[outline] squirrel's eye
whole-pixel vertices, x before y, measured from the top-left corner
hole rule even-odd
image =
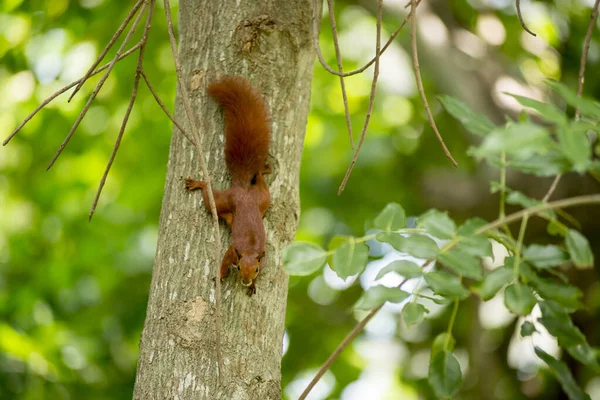
[[[251,185],[255,185],[256,184],[257,176],[258,175],[254,175],[251,180]]]
[[[236,266],[238,271],[240,271],[240,266],[238,265]]]
[[[255,269],[255,272],[258,273],[259,272],[259,268],[258,265]]]

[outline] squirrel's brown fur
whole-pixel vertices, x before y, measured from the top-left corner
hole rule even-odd
[[[265,232],[262,219],[270,204],[270,194],[263,175],[271,172],[268,162],[270,138],[269,122],[265,104],[261,94],[243,77],[227,76],[208,85],[207,92],[223,109],[225,124],[225,158],[227,167],[232,177],[232,187],[226,190],[213,190],[215,203],[219,217],[225,220],[232,229],[232,244],[225,253],[221,266],[221,278],[228,276],[230,264],[238,267],[244,285],[249,287],[249,296],[256,292],[255,283],[265,259]],[[186,178],[186,189],[190,190],[203,189],[203,197],[205,205],[210,212],[210,205],[204,182]]]

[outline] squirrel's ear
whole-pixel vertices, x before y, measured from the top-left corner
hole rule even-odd
[[[258,256],[258,261],[260,262],[264,257],[266,253],[264,250],[263,252],[261,252]]]
[[[240,258],[241,260],[242,256],[236,248],[234,248],[236,254],[239,260]]]

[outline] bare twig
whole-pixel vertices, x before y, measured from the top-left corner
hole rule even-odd
[[[189,95],[183,77],[181,65],[178,56],[177,47],[170,8],[170,4],[169,0],[164,0],[164,4],[170,42],[176,69],[178,84],[184,106],[185,112],[191,127],[195,146],[199,159],[205,182],[215,229],[215,248],[217,261],[221,254],[221,242],[217,211],[213,193],[210,175],[209,175],[201,145],[200,136],[195,120]],[[220,271],[217,262],[215,270],[215,303],[216,313],[215,317],[217,364],[218,364],[218,379],[222,382],[223,370],[222,372],[223,364],[221,346],[221,288]]]
[[[145,1],[141,10],[129,31],[120,47],[117,51],[113,59],[88,100],[68,134],[61,144],[58,150],[47,167],[47,171],[51,168],[66,146],[89,109],[92,103],[95,98],[110,74],[119,57],[123,51],[129,40],[135,31],[142,15],[144,14],[144,11],[148,4],[146,0]]]
[[[138,0],[117,30],[111,39],[107,44],[101,53],[93,64],[88,70],[84,76],[80,81],[68,99],[69,103],[71,100],[80,89],[87,79],[91,76],[93,71],[99,64],[122,33],[126,27],[133,18],[140,7],[145,0]]]
[[[558,174],[553,181],[549,189],[545,195],[542,200],[543,203],[546,203],[552,195],[557,187],[558,184],[562,176],[562,174]]]
[[[89,221],[91,221],[107,178],[119,148],[130,115],[137,96],[142,69],[145,50],[149,32],[152,22],[152,18],[155,0],[150,0],[145,27],[142,39],[140,41],[141,44],[139,53],[132,94],[126,111],[122,123],[119,133],[115,142],[113,151],[100,182],[98,189],[89,214]]]
[[[509,215],[487,224],[477,230],[475,234],[483,234],[507,224],[517,221],[526,216],[529,217],[540,213],[547,210],[565,208],[589,204],[600,204],[600,194],[593,195],[579,196],[554,202],[541,204]],[[299,400],[304,400],[309,393],[331,365],[339,356],[343,351],[362,330],[366,325],[380,310],[382,305],[370,311],[368,315],[355,326],[355,327],[338,346],[324,364],[299,398]],[[434,259],[428,259],[420,268],[424,268],[434,261]],[[447,247],[446,250],[452,249],[457,242],[452,245]],[[400,287],[406,282],[406,278],[399,286]]]
[[[344,106],[346,122],[350,140],[351,148],[354,149],[354,143],[352,130],[351,119],[349,108],[343,73],[343,65],[341,53],[339,46],[339,42],[335,17],[334,8],[331,0],[327,0],[330,22],[332,30],[333,39],[338,67],[340,74],[339,76]],[[318,29],[315,33],[317,42],[318,42]],[[314,8],[318,11],[318,1]],[[318,12],[317,16],[321,14]]]
[[[362,319],[344,339],[329,357],[303,392],[297,400],[304,400],[329,368],[331,365],[348,346],[382,307],[383,307],[384,303],[369,312],[366,317]],[[408,279],[404,279],[397,288],[401,288]],[[431,262],[427,261],[423,266],[424,267]]]
[[[528,28],[525,23],[523,19],[520,7],[520,0],[516,0],[516,8],[519,21],[523,29],[530,34],[535,37],[538,36]]]
[[[589,195],[579,196],[547,203],[543,203],[514,213],[502,219],[499,219],[488,224],[477,230],[475,234],[481,234],[497,228],[505,224],[509,224],[521,219],[526,215],[530,216],[539,214],[544,211],[549,210],[566,208],[583,205],[600,203],[600,194],[596,194],[594,195]]]
[[[163,111],[172,122],[179,130],[192,145],[194,145],[194,141],[191,138],[187,133],[175,119],[173,115],[169,112],[164,104],[154,89],[149,80],[146,74],[142,68],[141,74],[148,88],[152,94],[156,101]]]
[[[67,91],[81,82],[83,78],[75,81],[60,89],[47,98],[26,117],[20,125],[16,127],[10,135],[4,140],[3,145],[8,144],[11,139],[44,107],[57,97]],[[138,43],[126,52],[119,56],[118,61],[128,56],[138,49],[141,45],[141,43]],[[91,76],[95,75],[105,70],[110,66],[110,62],[95,70],[91,75]]]
[[[348,335],[343,340],[329,357],[303,392],[297,400],[304,400],[329,368],[331,365],[362,330],[367,324],[383,306],[383,304],[370,311],[368,315],[360,321]]]
[[[381,35],[383,0],[378,0],[376,35],[376,56],[372,83],[367,113],[359,141],[352,160],[347,170],[343,180],[338,190],[338,195],[340,195],[344,189],[352,171],[357,159],[366,135],[367,130],[370,120],[374,102],[375,94],[376,94],[377,82],[379,73],[381,37]]]
[[[580,98],[583,92],[583,88],[585,71],[587,62],[587,58],[589,50],[591,39],[592,34],[598,15],[600,0],[596,0],[593,8],[584,43],[584,46],[581,57],[579,73],[578,78],[578,87],[577,94]],[[580,111],[578,107],[575,112],[575,119],[579,121],[580,115]]]
[[[416,0],[411,0],[411,43],[413,64],[418,90],[421,96],[423,104],[431,126],[445,154],[455,167],[458,167],[458,164],[451,154],[444,142],[444,141],[439,132],[429,106],[424,90],[420,70],[418,55],[416,33]]]
[[[319,61],[323,68],[333,75],[347,77],[361,73],[374,64],[378,56],[380,56],[384,53],[407,23],[408,23],[411,13],[409,12],[399,27],[392,34],[388,40],[378,53],[368,62],[360,68],[349,72],[343,73],[335,70],[328,65],[323,56],[320,47],[318,39],[319,27],[319,22],[320,13],[317,14],[314,20],[314,31],[317,39],[313,38],[315,50]],[[315,2],[315,9],[318,9],[318,2]],[[417,5],[420,4],[421,0],[417,1]]]

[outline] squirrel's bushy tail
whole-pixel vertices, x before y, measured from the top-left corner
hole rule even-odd
[[[259,91],[252,86],[245,78],[237,76],[226,76],[208,85],[207,93],[220,105],[224,112],[225,128],[225,158],[227,167],[232,176],[233,181],[250,183],[256,174],[263,171],[268,159],[270,139],[269,121],[265,103],[263,98]]]

